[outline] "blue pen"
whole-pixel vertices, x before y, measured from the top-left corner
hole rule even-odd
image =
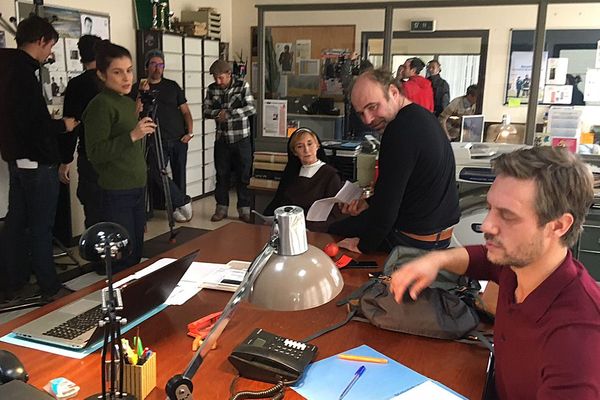
[[[351,389],[356,382],[362,375],[365,372],[366,368],[363,364],[356,372],[353,378],[343,391],[338,400],[342,400],[347,394]]]

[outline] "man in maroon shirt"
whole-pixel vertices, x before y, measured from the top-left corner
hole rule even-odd
[[[486,241],[485,246],[471,246],[430,253],[404,265],[393,274],[390,288],[399,303],[406,289],[414,300],[423,289],[432,283],[440,268],[479,279],[489,279],[500,285],[495,321],[496,387],[500,399],[600,399],[600,372],[597,367],[600,356],[600,289],[583,265],[573,258],[569,249],[577,240],[587,211],[593,199],[593,179],[587,167],[579,158],[563,149],[540,147],[515,152],[498,157],[493,164],[497,176],[487,196],[489,212],[482,225]]]

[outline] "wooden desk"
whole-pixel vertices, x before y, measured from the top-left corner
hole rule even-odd
[[[378,329],[368,324],[357,322],[351,323],[312,342],[319,347],[317,359],[322,359],[362,344],[366,344],[422,374],[439,381],[470,399],[481,399],[485,377],[487,351],[476,346],[395,333]],[[210,352],[193,380],[195,399],[219,400],[229,398],[229,387],[236,372],[226,359],[232,349],[256,327],[295,339],[301,339],[346,317],[345,307],[336,307],[335,302],[310,310],[294,312],[278,312],[261,310],[243,302],[218,341],[218,348]],[[165,399],[164,387],[169,378],[185,369],[193,354],[191,350],[192,339],[186,335],[187,324],[205,315],[222,309],[232,293],[209,290],[203,290],[182,306],[171,306],[140,325],[140,332],[145,344],[157,352],[158,372],[157,387],[147,399]],[[182,245],[162,255],[173,257],[181,256],[200,248],[199,261],[224,263],[232,259],[252,260],[268,239],[269,228],[264,226],[232,223]],[[9,350],[16,354],[23,363],[30,376],[30,383],[40,388],[52,378],[62,376],[72,380],[81,386],[80,398],[100,391],[100,354],[97,352],[81,360],[76,360],[7,344],[0,342],[0,348]],[[0,334],[4,335],[16,327],[101,287],[99,283],[25,315],[0,327]],[[368,270],[342,270],[345,286],[340,296],[346,295],[368,278]],[[330,235],[309,233],[309,242],[321,248],[333,239]],[[237,386],[246,389],[262,389],[270,385],[241,379]],[[376,259],[382,266],[385,256],[362,256],[363,259]],[[302,399],[297,393],[287,390],[286,399]],[[157,259],[152,259],[134,268],[138,270]],[[130,338],[136,333],[131,331],[123,336]],[[121,272],[115,279],[123,277]]]

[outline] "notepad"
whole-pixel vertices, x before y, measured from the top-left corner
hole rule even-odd
[[[396,397],[427,382],[431,382],[442,391],[456,397],[447,399],[465,399],[444,386],[429,379],[366,345],[363,345],[342,353],[347,354],[383,358],[388,360],[388,364],[363,363],[339,359],[337,355],[321,360],[310,365],[299,382],[292,386],[293,389],[308,400],[337,399],[354,375],[359,365],[366,365],[366,370],[361,377],[353,386],[351,391],[345,396],[343,400],[389,400],[395,398],[404,400],[404,397]],[[427,390],[429,386],[427,385],[423,388]]]

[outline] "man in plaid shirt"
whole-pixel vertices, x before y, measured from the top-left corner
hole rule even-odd
[[[250,212],[251,198],[248,186],[250,178],[252,162],[249,116],[255,114],[255,102],[247,82],[232,77],[232,69],[230,64],[223,60],[216,60],[209,69],[214,78],[215,82],[209,85],[204,103],[204,117],[216,120],[217,131],[214,149],[214,156],[216,172],[216,180],[215,197],[217,204],[215,213],[210,220],[214,222],[219,221],[228,216],[229,198],[230,171],[233,169],[236,175],[238,201],[237,206],[239,217],[243,222],[250,222]]]

